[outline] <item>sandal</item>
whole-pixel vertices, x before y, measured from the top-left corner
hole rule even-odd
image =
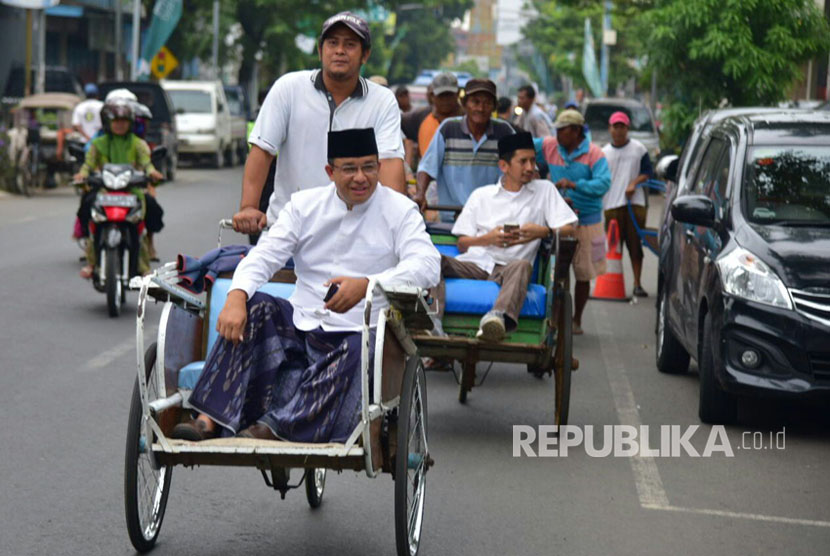
[[[90,265],[84,265],[86,266],[82,267],[79,274],[81,278],[86,279],[91,279],[93,275],[94,271],[93,267]]]

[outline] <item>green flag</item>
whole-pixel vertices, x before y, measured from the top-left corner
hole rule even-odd
[[[151,68],[150,64],[153,58],[165,43],[172,33],[182,15],[182,0],[157,0],[153,9],[153,15],[150,26],[145,35],[138,66],[138,78],[143,81],[149,77]]]
[[[603,89],[595,53],[594,42],[589,18],[585,18],[584,48],[583,52],[582,69],[583,75],[589,88],[595,97],[599,97],[603,96]]]

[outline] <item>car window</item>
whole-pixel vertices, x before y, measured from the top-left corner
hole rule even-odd
[[[686,153],[684,148],[684,154],[688,154],[689,158],[688,163],[683,163],[687,166],[679,166],[686,171],[683,176],[685,188],[691,187],[690,182],[691,182],[690,178],[694,170],[699,166],[698,159],[701,149],[706,142],[706,134],[704,134],[704,130],[701,130],[694,138],[695,140],[693,145],[690,145],[691,149],[689,153]]]
[[[788,146],[760,146],[750,149],[747,154],[746,168],[743,186],[743,194],[746,217],[752,222],[766,224],[779,223],[808,225],[815,224],[830,225],[830,156],[830,146]]]
[[[727,202],[728,184],[731,162],[730,150],[727,148],[723,150],[721,157],[715,165],[712,172],[712,181],[709,189],[706,193],[713,202],[716,208],[716,218],[721,218],[726,210]]]
[[[708,193],[716,178],[716,173],[719,169],[719,162],[724,150],[725,142],[719,138],[713,138],[709,143],[696,175],[693,186],[690,190],[691,194],[703,195]]]
[[[169,90],[168,92],[177,113],[212,113],[212,109],[211,96],[209,92],[194,90]]]

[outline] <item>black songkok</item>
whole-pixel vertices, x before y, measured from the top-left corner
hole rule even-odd
[[[373,128],[365,128],[363,129],[350,129],[339,131],[332,131],[328,133],[328,159],[331,160],[338,158],[357,157],[361,157],[378,154],[377,145]]]
[[[512,155],[516,150],[523,149],[528,149],[535,150],[532,134],[528,132],[519,132],[514,134],[502,137],[498,142],[498,153],[500,158],[504,158],[508,155]]]

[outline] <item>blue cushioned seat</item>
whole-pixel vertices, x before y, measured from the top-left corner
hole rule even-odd
[[[474,280],[455,278],[446,278],[445,282],[446,288],[445,313],[450,314],[458,313],[482,315],[492,309],[499,292],[500,288],[495,282],[483,280]],[[544,318],[546,314],[546,290],[544,286],[539,284],[530,284],[528,290],[526,298],[520,313],[520,317],[533,318]]]
[[[225,278],[217,278],[210,290],[209,314],[207,323],[208,331],[206,354],[210,352],[218,337],[216,326],[219,314],[224,306],[231,283],[231,279]],[[204,365],[204,361],[196,361],[188,364],[179,371],[178,382],[179,388],[192,389],[202,372]],[[291,283],[269,282],[257,290],[276,297],[287,298],[294,292],[295,284]]]
[[[446,286],[445,313],[453,314],[457,313],[482,315],[491,309],[498,295],[500,288],[496,283],[488,281],[453,278],[446,278],[445,282]],[[528,289],[528,293],[520,314],[521,317],[538,318],[544,318],[546,313],[546,291],[543,285],[531,283]],[[440,245],[434,245],[441,255],[455,257],[460,253],[456,245]],[[535,282],[538,273],[539,259],[537,255],[534,265],[531,282]]]

